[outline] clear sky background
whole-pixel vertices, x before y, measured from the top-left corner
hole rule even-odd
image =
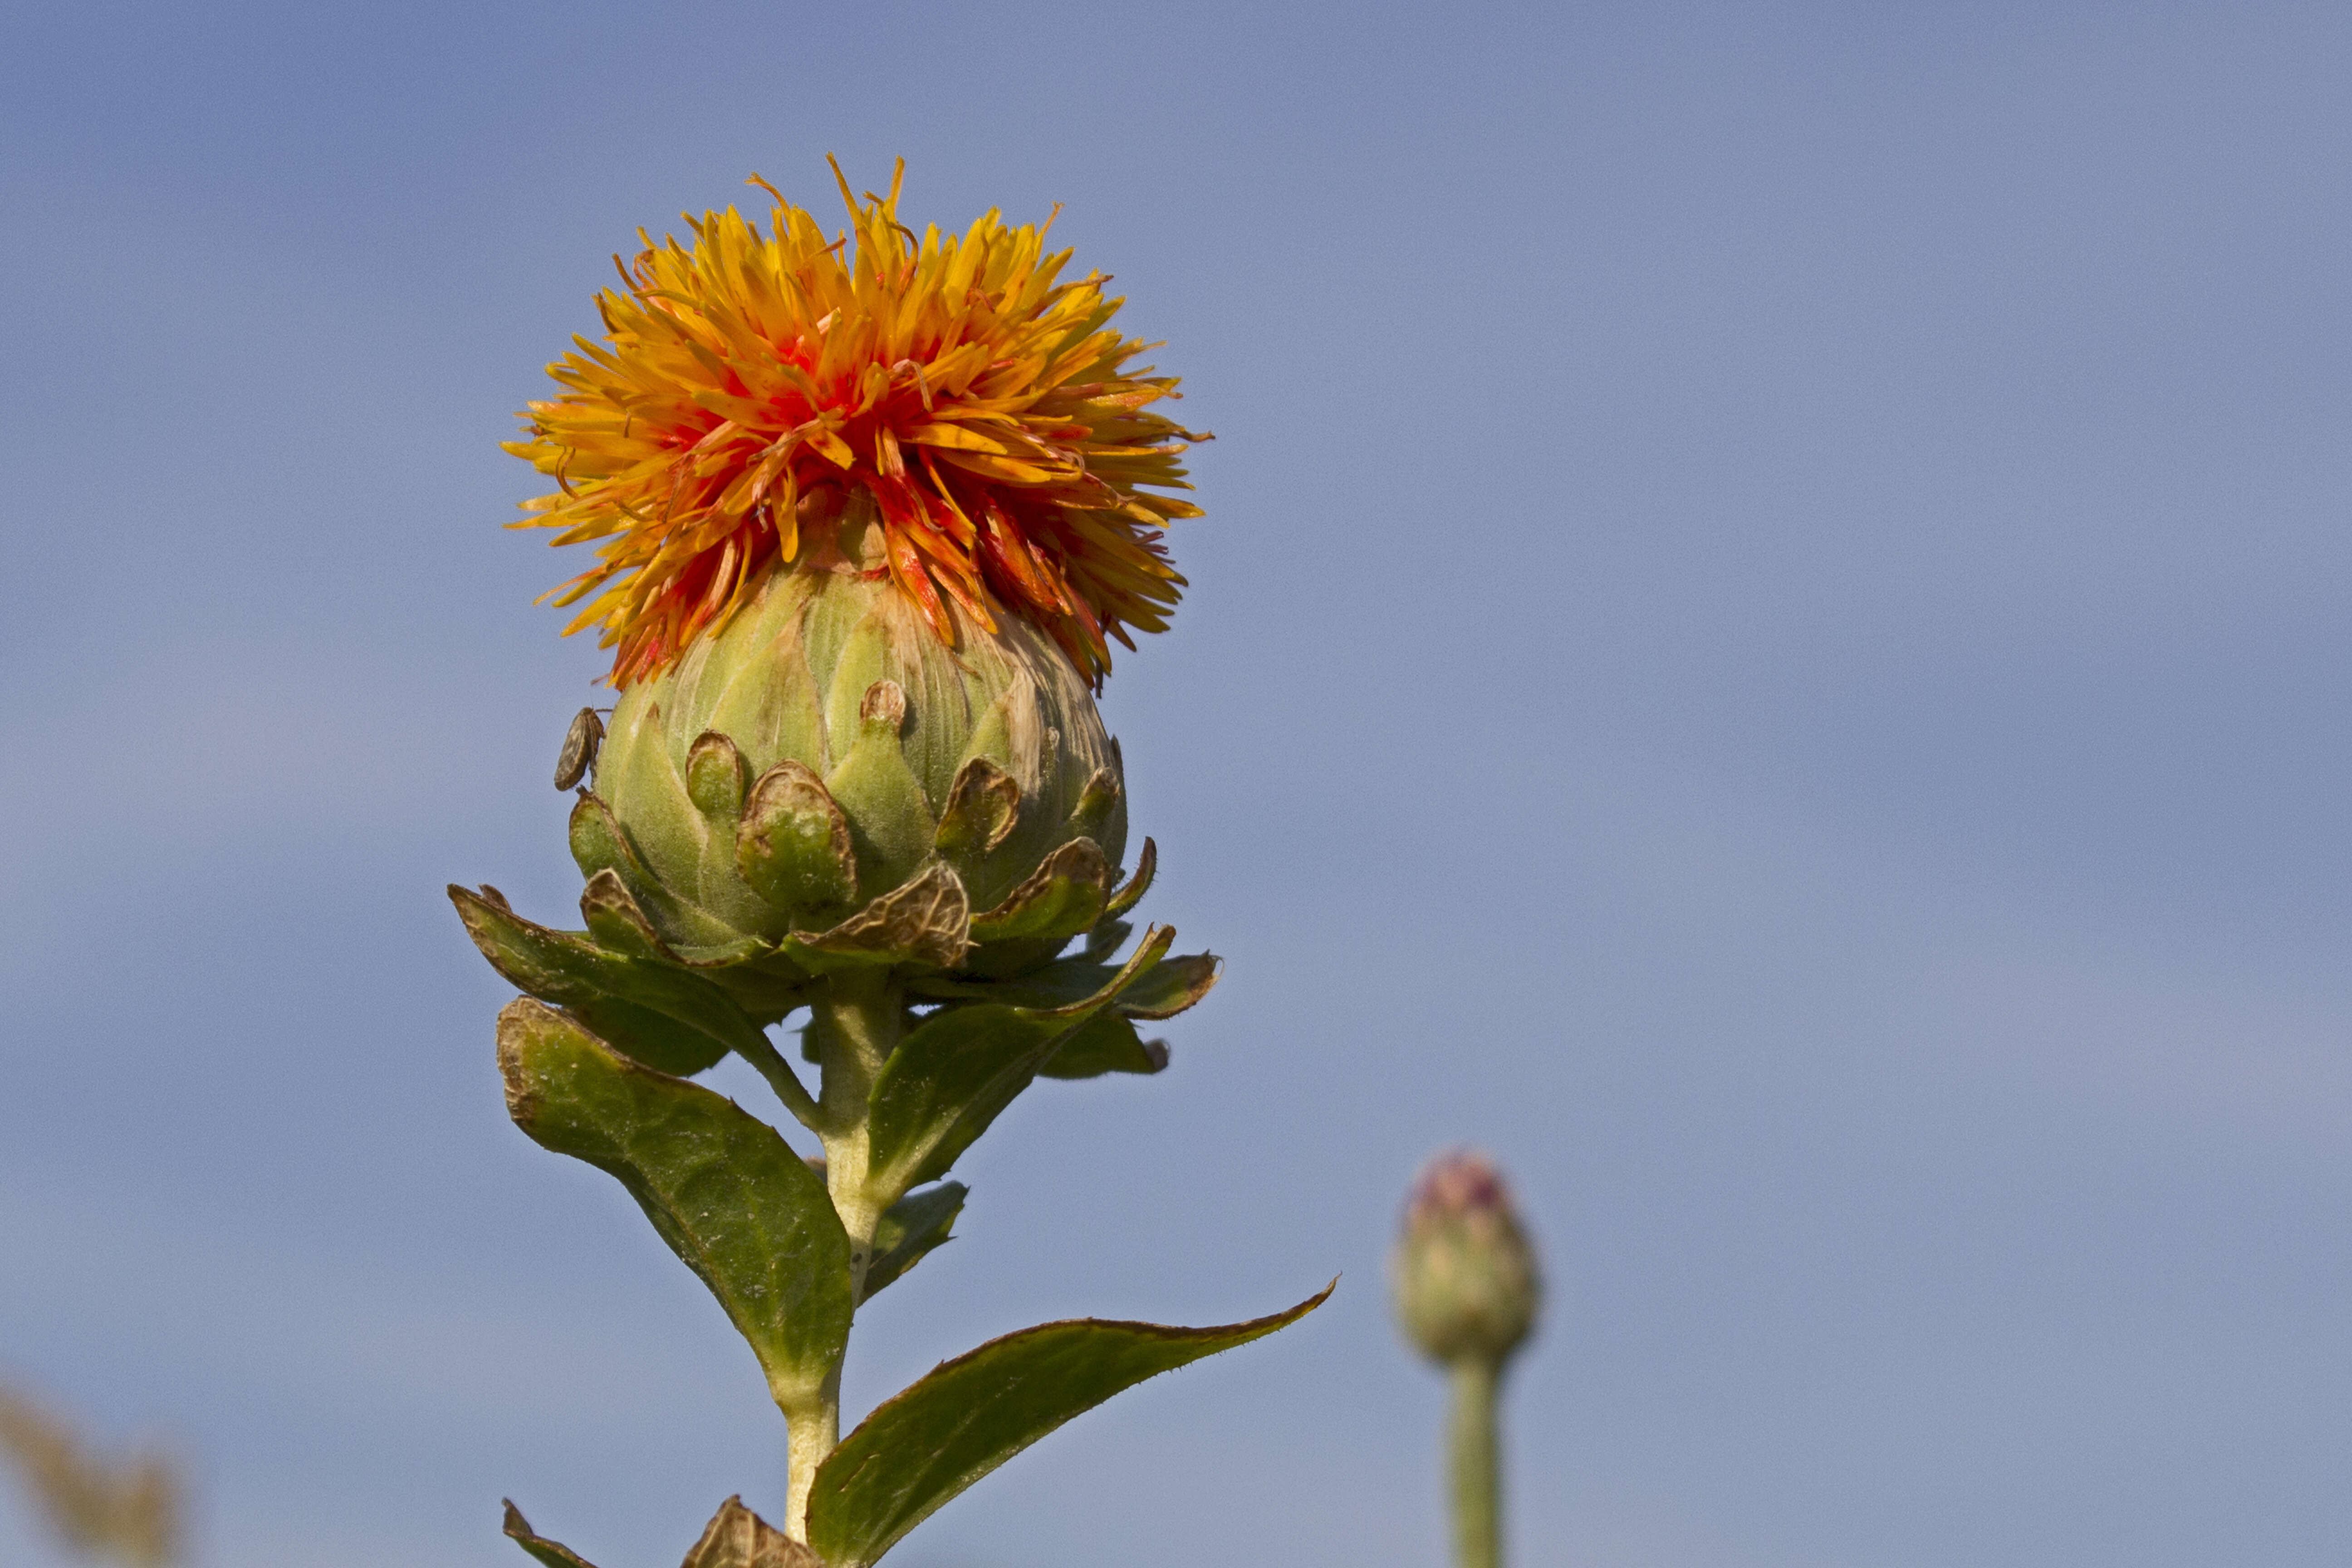
[[[1159,1079],[1039,1087],[975,1153],[961,1237],[861,1321],[848,1384],[859,1409],[984,1336],[1070,1314],[1230,1321],[1342,1284],[1301,1328],[1130,1394],[1022,1456],[909,1540],[906,1568],[1420,1568],[1441,1562],[1436,1381],[1393,1341],[1381,1267],[1403,1184],[1432,1148],[1475,1141],[1513,1172],[1549,1266],[1549,1314],[1512,1393],[1514,1532],[1524,1568],[2271,1568],[2352,1559],[2352,841],[2343,808],[2352,750],[2352,14],[2340,5],[107,5],[0,8],[0,1373],[82,1412],[110,1441],[164,1432],[194,1463],[202,1568],[518,1568],[499,1498],[608,1568],[673,1563],[729,1491],[780,1512],[782,1434],[747,1352],[611,1181],[531,1147],[504,1117],[490,1048],[503,986],[464,941],[441,885],[488,879],[547,920],[576,898],[551,762],[602,660],[530,597],[578,566],[500,527],[534,479],[496,448],[638,227],[747,197],[752,170],[823,211],[830,150],[867,186],[904,153],[914,222],[1047,214],[1185,380],[1207,515],[1171,541],[1193,587],[1171,633],[1123,658],[1105,704],[1165,872],[1146,910],[1231,959]],[[55,1561],[0,1489],[0,1563]]]

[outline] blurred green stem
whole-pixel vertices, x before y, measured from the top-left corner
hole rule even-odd
[[[1497,1401],[1501,1367],[1496,1363],[1467,1356],[1450,1366],[1451,1399],[1449,1453],[1455,1556],[1458,1568],[1500,1568],[1500,1464]]]

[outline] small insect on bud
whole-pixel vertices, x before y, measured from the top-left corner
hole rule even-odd
[[[1439,1155],[1423,1169],[1409,1198],[1391,1270],[1396,1310],[1406,1336],[1431,1359],[1447,1364],[1467,1360],[1498,1365],[1518,1348],[1532,1327],[1541,1297],[1535,1258],[1499,1173],[1488,1160],[1473,1152],[1458,1151]]]
[[[593,708],[583,708],[572,721],[560,752],[554,777],[554,786],[560,791],[570,790],[580,784],[594,763],[604,736],[604,728],[597,710]]]

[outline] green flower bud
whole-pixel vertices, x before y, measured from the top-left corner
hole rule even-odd
[[[1471,1361],[1497,1366],[1514,1352],[1529,1333],[1540,1303],[1541,1288],[1533,1249],[1524,1234],[1500,1174],[1485,1157],[1465,1150],[1439,1155],[1424,1168],[1412,1188],[1391,1267],[1397,1317],[1407,1337],[1430,1358],[1446,1365]]]
[[[772,574],[719,632],[700,637],[661,676],[632,684],[618,700],[572,822],[572,847],[594,897],[601,879],[625,924],[644,923],[661,944],[691,961],[726,964],[779,948],[793,967],[816,973],[839,962],[1009,973],[1045,959],[1106,915],[1127,834],[1119,752],[1070,658],[1025,619],[1006,616],[992,631],[956,610],[957,647],[947,646],[889,575],[871,506],[852,505],[834,549],[812,550]]]

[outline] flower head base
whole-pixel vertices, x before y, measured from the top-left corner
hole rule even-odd
[[[811,216],[778,196],[768,235],[731,208],[689,220],[694,241],[651,241],[597,300],[606,332],[549,367],[563,394],[529,405],[525,439],[507,446],[558,482],[520,526],[562,529],[555,544],[601,541],[598,564],[555,593],[558,605],[589,601],[566,632],[599,625],[618,688],[659,672],[745,604],[772,563],[797,560],[805,540],[860,489],[875,498],[886,531],[887,572],[944,642],[956,641],[949,599],[986,629],[1007,609],[1035,621],[1096,683],[1110,668],[1107,639],[1162,629],[1183,585],[1160,540],[1165,521],[1201,515],[1193,504],[1150,489],[1189,489],[1179,457],[1199,436],[1149,410],[1178,384],[1128,363],[1150,346],[1107,327],[1123,300],[1105,297],[1103,275],[1060,282],[1069,252],[1046,254],[1043,228],[1008,227],[992,209],[961,236],[916,235],[896,216],[903,162],[887,198],[841,189],[855,235],[828,240]]]

